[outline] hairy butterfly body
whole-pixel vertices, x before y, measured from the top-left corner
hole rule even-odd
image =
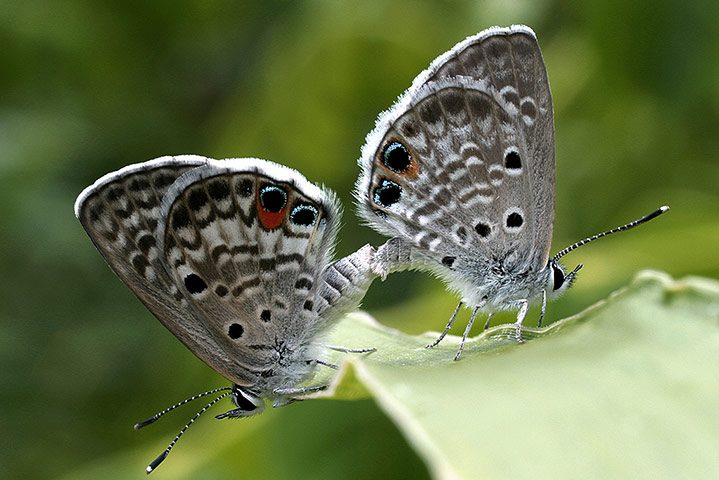
[[[375,275],[369,268],[374,251],[369,245],[331,264],[332,251],[340,219],[340,207],[333,193],[315,186],[295,170],[260,159],[213,160],[197,156],[166,157],[127,167],[102,177],[79,196],[75,208],[78,219],[113,270],[160,321],[200,359],[233,383],[232,387],[210,391],[224,393],[199,412],[230,395],[237,407],[219,418],[253,415],[263,410],[265,399],[280,407],[302,395],[325,387],[301,387],[318,363],[331,366],[322,360],[323,351],[316,338],[338,318],[358,305]],[[150,473],[165,457],[179,437],[147,468]],[[166,411],[138,424],[147,426]]]
[[[393,238],[377,251],[373,268],[379,275],[410,268],[433,271],[463,298],[434,347],[451,327],[463,302],[474,309],[455,360],[461,355],[462,347],[478,313],[509,309],[517,309],[517,337],[530,301],[541,298],[543,317],[548,294],[555,297],[570,287],[581,265],[567,274],[558,261],[565,251],[550,259],[554,209],[555,175],[553,112],[547,73],[534,32],[524,25],[505,28],[491,28],[464,40],[430,64],[390,109],[381,114],[366,140],[359,162],[361,169],[355,192],[361,216],[375,229]],[[652,214],[617,230],[626,230],[665,211],[666,206]]]

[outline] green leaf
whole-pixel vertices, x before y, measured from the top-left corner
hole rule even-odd
[[[449,336],[435,349],[423,348],[437,336],[436,332],[414,337],[383,326],[364,313],[349,315],[326,340],[328,344],[355,348],[376,347],[374,354],[334,354],[328,360],[341,363],[340,372],[319,366],[310,386],[332,381],[331,390],[314,397],[338,400],[373,399],[426,465],[432,477],[445,479],[604,478],[719,478],[719,373],[719,282],[694,277],[675,282],[663,273],[643,272],[625,288],[579,314],[540,329],[524,329],[525,344],[516,344],[513,325],[496,326],[469,341],[459,362],[452,361],[460,338]],[[373,406],[371,400],[336,402],[307,401],[280,409],[269,409],[258,417],[237,422],[224,421],[194,429],[152,478],[341,478],[424,478],[425,473],[399,435]],[[176,428],[167,423],[157,439],[109,457],[89,461],[65,478],[138,478],[145,464],[164,448]]]
[[[355,314],[342,321],[329,340],[334,344],[356,347],[376,346],[377,353],[346,356],[332,389],[317,397],[349,399],[371,394],[437,478],[719,478],[719,284],[711,279],[689,278],[676,282],[663,273],[643,272],[628,286],[581,313],[538,330],[524,329],[525,338],[533,340],[518,345],[512,338],[513,326],[494,327],[468,342],[460,362],[452,361],[460,339],[448,336],[436,349],[423,348],[437,333],[413,337],[382,326],[365,314]]]

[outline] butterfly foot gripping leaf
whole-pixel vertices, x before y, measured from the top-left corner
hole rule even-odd
[[[356,308],[376,275],[370,270],[375,250],[367,245],[351,255],[331,263],[332,252],[340,219],[340,207],[333,193],[308,182],[298,171],[270,162],[254,158],[217,160],[196,156],[165,157],[130,166],[102,177],[79,196],[75,208],[77,217],[108,264],[148,308],[192,352],[234,385],[194,396],[136,425],[140,429],[178,406],[203,396],[222,392],[187,424],[164,452],[148,468],[148,474],[165,458],[179,437],[196,418],[224,397],[230,397],[237,408],[217,417],[224,418],[253,415],[263,410],[265,399],[278,407],[322,386],[308,387],[300,385],[310,377],[316,365],[331,365],[324,361],[317,337],[348,311]]]
[[[549,259],[553,228],[555,177],[553,109],[546,69],[534,32],[524,25],[505,28],[494,27],[467,38],[432,62],[428,69],[420,73],[392,107],[378,117],[374,130],[368,134],[359,162],[361,171],[355,190],[360,215],[376,230],[393,238],[378,250],[372,267],[381,278],[392,272],[412,268],[433,271],[463,298],[437,342],[449,331],[462,304],[472,308],[472,316],[463,336],[465,340],[479,311],[490,315],[497,310],[517,310],[517,339],[521,341],[521,326],[530,303],[540,298],[544,315],[547,296],[556,297],[572,285],[579,267],[567,274],[558,259],[577,246],[612,232],[629,229],[666,211],[666,206],[639,220],[580,242]],[[460,358],[464,339],[455,358]]]

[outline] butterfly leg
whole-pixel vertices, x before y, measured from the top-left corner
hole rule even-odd
[[[376,352],[376,348],[351,349],[349,348],[334,346],[325,346],[327,349],[343,353],[355,353],[359,354],[366,353],[371,353]]]
[[[524,342],[523,341],[521,331],[523,322],[528,312],[529,303],[527,299],[517,302],[519,308],[515,325],[516,330],[515,333],[516,340],[520,343]]]
[[[484,326],[484,330],[487,330],[489,327],[491,322],[492,316],[493,318],[494,313],[489,313]]]
[[[273,390],[274,394],[283,396],[288,395],[301,395],[310,393],[314,393],[328,389],[328,385],[319,385],[321,386],[306,387],[302,387],[298,388],[294,387],[284,388],[277,388]]]
[[[441,334],[439,336],[433,343],[426,345],[425,349],[426,348],[433,348],[441,342],[453,325],[454,322],[459,311],[463,304],[463,302],[459,302],[453,313]]]
[[[272,391],[277,397],[273,402],[273,408],[277,408],[285,406],[295,402],[305,400],[294,395],[302,395],[319,392],[327,389],[329,385],[319,385],[321,386],[294,388],[278,388]]]
[[[540,315],[537,326],[539,328],[543,327],[542,326],[544,317],[545,317],[547,302],[547,295],[546,290],[542,290],[542,302]]]
[[[245,417],[254,415],[254,412],[250,412],[241,408],[237,408],[215,416],[216,419],[235,418]]]
[[[286,406],[290,404],[298,401],[302,401],[302,399],[295,398],[291,397],[287,397],[289,398],[278,399],[273,402],[273,408],[278,408]]]
[[[467,338],[470,332],[476,317],[479,311],[479,307],[475,307],[473,311],[470,319],[466,327],[458,350],[454,358],[455,362],[459,360],[463,351],[464,345]]]
[[[323,361],[323,360],[316,359],[314,360],[310,360],[307,362],[312,364],[319,365],[320,365],[336,370],[340,367],[336,364],[331,363]]]

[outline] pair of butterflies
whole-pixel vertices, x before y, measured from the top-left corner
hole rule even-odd
[[[361,216],[375,229],[393,238],[377,249],[368,245],[344,258],[332,262],[332,251],[340,219],[340,207],[332,191],[315,186],[293,169],[255,158],[216,160],[195,156],[165,157],[127,167],[104,176],[82,192],[74,206],[78,218],[109,265],[151,311],[192,352],[234,385],[197,395],[136,425],[142,428],[175,407],[205,395],[223,392],[200,411],[147,469],[148,473],[157,468],[192,421],[222,398],[231,397],[236,407],[217,418],[240,417],[260,413],[266,399],[278,407],[326,386],[300,387],[318,364],[326,365],[318,335],[358,305],[374,279],[405,268],[426,269],[438,275],[463,298],[434,347],[451,327],[463,302],[473,309],[456,360],[478,313],[516,308],[518,337],[530,301],[542,299],[542,317],[548,296],[559,294],[570,286],[580,266],[567,273],[557,260],[575,247],[611,232],[629,229],[666,211],[666,207],[627,225],[579,242],[549,259],[553,222],[555,179],[552,101],[545,67],[534,33],[526,26],[489,29],[466,39],[435,60],[379,119],[361,151],[361,172],[355,191]]]

